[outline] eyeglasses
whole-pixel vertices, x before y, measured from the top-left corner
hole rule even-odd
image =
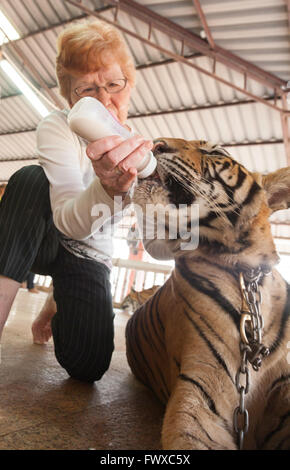
[[[74,91],[75,92],[77,96],[82,97],[80,98],[89,96],[91,97],[95,97],[99,94],[98,93],[101,88],[104,88],[107,93],[112,94],[118,93],[120,92],[126,87],[127,83],[127,79],[125,78],[123,79],[117,79],[109,82],[104,86],[100,87],[94,84],[88,84],[77,87]]]

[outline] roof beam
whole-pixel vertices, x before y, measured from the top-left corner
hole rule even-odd
[[[3,163],[13,162],[18,161],[16,162],[25,161],[31,161],[38,160],[38,155],[33,156],[32,154],[32,156],[22,157],[14,157],[7,159],[1,159],[0,157],[0,164]]]
[[[136,66],[136,70],[141,70],[158,66],[167,65],[178,62],[174,59],[163,59],[163,60],[151,62],[144,64],[140,64]],[[202,55],[204,54],[199,53],[194,53],[183,56],[187,59],[193,59],[204,56]]]
[[[224,147],[240,147],[251,146],[262,145],[266,145],[283,144],[283,140],[281,139],[270,140],[272,139],[268,140],[262,140],[242,142],[224,143],[222,143],[220,144]]]
[[[289,114],[285,112],[279,114],[281,114],[281,123],[283,136],[283,140],[286,154],[287,163],[290,167],[290,144],[289,127],[289,123],[288,118],[289,120]],[[287,109],[287,99],[285,93],[282,97],[282,100],[284,109]]]
[[[174,63],[178,62],[177,61],[173,59],[162,59],[164,60],[155,61],[137,65],[136,68],[137,71],[156,67],[160,66],[167,65]],[[1,101],[11,98],[19,96],[23,96],[21,92],[18,92],[13,94],[1,96]],[[193,53],[191,54],[185,55],[185,58],[190,59],[200,57],[204,55],[200,53]],[[49,86],[50,90],[58,87],[57,83],[54,84]]]
[[[4,132],[0,132],[0,137],[3,136],[10,136],[10,135],[14,136],[20,134],[32,132],[35,132],[37,128],[35,127],[31,128],[28,128],[16,130],[13,130]]]
[[[290,226],[290,221],[270,221],[271,225],[278,226],[282,225],[283,226]]]
[[[271,139],[267,140],[247,141],[240,142],[220,143],[223,147],[238,147],[264,145],[268,145],[283,144],[283,139]],[[1,159],[1,156],[0,158],[0,163],[3,162],[23,160],[27,160],[27,157],[19,157],[21,158],[14,157],[6,159]],[[16,134],[11,133],[7,134],[0,134],[0,139],[2,136],[9,135],[15,135],[19,134],[19,132],[14,133]],[[27,132],[33,132],[30,128]],[[25,133],[27,131],[23,130],[21,133]],[[36,156],[32,158],[39,158]]]
[[[281,113],[281,122],[283,137],[287,163],[290,167],[290,147],[289,122],[288,123],[289,114],[287,113]],[[288,80],[286,87],[285,92],[283,96],[283,107],[284,109],[288,109],[288,99],[286,99],[290,96],[289,87],[290,83]],[[287,9],[288,25],[289,33],[290,31],[290,0],[285,0]]]
[[[286,2],[287,12],[288,20],[289,34],[290,32],[290,0],[285,0]]]
[[[177,109],[173,109],[157,111],[147,112],[144,113],[130,114],[127,119],[134,119],[152,117],[160,116],[164,115],[184,113],[187,112],[200,111],[219,108],[237,106],[248,104],[254,104],[257,102],[251,98],[247,100],[239,100],[228,102],[208,104],[188,107]],[[272,101],[276,98],[274,96],[264,97],[264,100],[268,101]]]
[[[177,114],[189,112],[209,110],[210,109],[218,109],[220,108],[237,106],[250,104],[254,104],[257,102],[254,100],[238,100],[236,101],[201,105],[178,109],[173,109],[133,114],[129,114],[127,119],[133,119],[155,117],[171,114]],[[21,129],[8,131],[4,132],[0,132],[0,137],[3,136],[15,135],[24,133],[29,132],[36,132],[36,127],[31,128]],[[272,95],[263,99],[270,101],[274,99]]]
[[[206,18],[200,4],[199,0],[193,0],[193,3],[199,17],[205,33],[207,39],[209,44],[212,49],[215,49],[215,43],[212,36],[209,26],[208,26]]]

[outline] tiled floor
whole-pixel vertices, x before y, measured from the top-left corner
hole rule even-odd
[[[125,355],[124,332],[127,316],[118,310],[115,319],[115,329],[116,333],[115,348],[110,369],[100,382],[90,385],[68,378],[67,373],[60,367],[55,358],[52,339],[46,346],[33,345],[30,328],[32,322],[44,303],[46,297],[46,293],[32,294],[20,288],[2,337],[2,358],[0,368],[0,450],[36,450],[101,449],[106,450],[133,449],[154,450],[160,448],[160,434],[163,409],[154,396],[133,377],[127,364]]]

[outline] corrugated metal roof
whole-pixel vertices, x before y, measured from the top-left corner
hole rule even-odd
[[[2,99],[0,102],[0,132],[1,144],[4,136],[1,136],[1,134],[8,133],[19,133],[19,131],[34,129],[37,125],[40,119],[40,116],[34,108],[30,104],[28,100],[25,96],[21,95],[17,95],[9,98]],[[2,147],[2,153],[4,150]],[[53,109],[51,106],[51,110]]]
[[[138,69],[137,76],[137,86],[133,93],[129,113],[131,125],[140,133],[152,138],[163,136],[181,137],[188,139],[205,139],[228,145],[233,156],[252,171],[268,172],[287,165],[279,112],[258,103],[236,104],[249,98],[243,94],[205,75],[190,66],[172,61],[159,65],[155,63],[169,58],[165,54],[130,36],[125,35]],[[240,2],[233,0],[202,0],[201,4],[214,41],[220,46],[287,81],[290,77],[290,42],[286,2],[282,0],[244,0]],[[56,93],[64,107],[65,101],[59,97],[56,86],[55,68],[56,38],[68,22],[86,17],[84,12],[62,0],[55,2],[51,0],[2,0],[1,8],[19,32],[21,39],[3,46],[4,53],[41,92],[47,99],[51,99],[32,72],[31,67],[35,68],[48,88]],[[35,130],[40,118],[0,69],[0,83],[2,99],[0,105],[0,180],[6,179],[19,167],[27,163],[22,158],[35,158]],[[204,38],[203,27],[191,0],[142,0],[141,5]],[[118,22],[124,27],[146,38],[149,27],[133,16],[120,11],[118,15]],[[180,53],[181,43],[172,37],[153,29],[152,38],[156,44],[174,53]],[[273,103],[273,89],[248,78],[246,90]],[[224,79],[242,88],[244,77],[239,73],[217,62],[216,73]],[[213,69],[213,61],[207,57],[191,58],[191,63],[210,71]],[[107,2],[100,0],[83,1],[87,8],[96,9],[107,7]],[[103,12],[104,18],[113,19],[114,10]],[[184,54],[193,54],[197,51],[185,45]],[[26,66],[14,46],[24,55],[27,60]],[[3,162],[10,159],[20,159],[15,162]]]
[[[287,9],[285,0],[266,0],[262,2],[253,0],[244,0],[240,2],[233,0],[202,0],[201,5],[214,40],[221,46],[267,70],[287,80],[289,79],[290,55],[289,25],[287,19]],[[141,3],[157,13],[194,32],[199,35],[203,27],[191,1],[159,1],[145,0]]]
[[[14,173],[22,167],[27,166],[33,164],[38,164],[38,161],[29,159],[30,160],[24,160],[20,162],[15,161],[3,162],[0,161],[1,169],[0,179],[0,183],[2,182],[6,182]],[[20,166],[19,162],[20,163],[22,164]]]
[[[244,95],[183,64],[173,64],[139,70],[137,88],[133,96],[129,114],[136,116],[141,113],[144,117],[132,120],[137,129],[155,137],[157,128],[168,135],[176,135],[187,138],[204,138],[225,143],[282,139],[282,134],[279,114],[261,105],[251,105],[236,106],[181,113],[182,109],[213,104],[228,103],[244,99]],[[40,30],[81,15],[81,11],[64,2],[58,2],[57,8],[50,0],[40,2],[36,0],[15,1],[3,0],[2,7],[22,36],[27,37],[17,42],[17,47],[38,71],[49,88],[54,88],[56,84],[54,67],[56,38],[63,25],[35,34]],[[221,26],[224,32],[224,41],[228,41],[229,51],[233,43],[241,53],[248,51],[250,56],[255,50],[257,36],[248,34],[246,40],[239,38],[240,31],[244,30],[248,31],[249,24],[264,26],[275,23],[287,22],[286,8],[282,0],[267,0],[261,9],[259,2],[245,0],[242,7],[239,1],[202,1],[202,6],[214,38]],[[142,4],[177,23],[181,22],[182,26],[186,27],[185,19],[189,18],[194,25],[191,29],[196,33],[200,33],[202,26],[191,1],[162,1],[154,2],[145,0]],[[158,61],[164,57],[162,53],[145,45],[136,39],[126,36],[137,65]],[[144,34],[144,24],[124,13],[120,13],[118,19],[125,28]],[[217,73],[231,82],[240,85],[242,78],[239,74],[219,64]],[[29,111],[19,109],[14,130],[19,131],[19,120],[30,129],[36,124],[34,119],[28,120]],[[175,41],[162,33],[154,32],[157,43],[170,50],[175,50],[177,46]],[[247,89],[259,96],[270,96],[272,91],[248,79]],[[3,90],[3,96],[12,95],[18,92],[0,72],[0,84]],[[278,57],[265,44],[270,38],[265,36],[263,42],[258,41],[259,50],[263,47],[263,57],[268,54],[272,65]],[[6,122],[6,130],[10,132],[11,113],[8,106],[2,108],[2,122]],[[283,42],[286,56],[290,51],[288,34],[281,29],[279,36],[274,37]],[[211,60],[204,56],[191,61],[198,65],[210,69],[212,65]],[[7,55],[21,66],[21,61],[9,43],[5,48]],[[153,116],[151,114],[172,110],[179,111],[175,115]],[[98,8],[105,5],[102,1],[86,2],[86,6]],[[35,83],[28,68],[25,74]],[[112,18],[113,12],[108,12],[103,15]],[[237,35],[234,44],[232,35],[235,31]],[[244,152],[250,156],[251,151],[248,147]],[[5,132],[5,126],[2,125],[1,133]]]
[[[19,168],[21,168],[23,158],[34,158],[36,155],[36,147],[35,132],[24,132],[14,135],[13,134],[2,136],[1,139],[0,164],[1,173],[0,178],[3,181],[2,170],[2,161],[4,160],[19,159]]]

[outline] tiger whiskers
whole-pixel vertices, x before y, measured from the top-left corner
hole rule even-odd
[[[228,203],[228,202],[234,206],[240,205],[235,201],[231,195],[227,194],[227,199],[221,200],[221,203],[224,204]],[[180,159],[178,157],[175,161],[175,163],[177,159],[178,163],[178,166],[181,166],[184,170],[185,171],[191,171],[191,168],[184,162]],[[201,174],[199,174],[199,176],[198,180],[212,186],[212,181],[209,180]],[[231,206],[231,211],[237,213],[235,214],[240,215],[240,210],[238,211],[232,207]],[[192,183],[190,179],[185,176],[187,175],[183,175],[185,179],[187,179],[190,185]],[[220,195],[219,197],[223,196],[222,197],[223,199],[224,195]]]
[[[185,190],[189,191],[195,195],[198,196],[202,197],[209,205],[216,214],[222,218],[227,225],[231,225],[230,222],[225,215],[222,210],[213,199],[210,198],[206,193],[195,186],[193,185],[191,181],[190,180],[187,184],[184,180],[185,176],[181,174],[179,174],[180,178],[179,176],[170,172],[170,176],[180,184]]]
[[[187,177],[186,174],[180,172],[180,166],[186,172],[191,171],[191,168],[186,165],[185,163],[178,159],[175,160],[174,162],[165,158],[162,161],[162,157],[158,160],[165,169],[171,170],[170,166],[172,166],[172,170],[176,173],[180,175],[181,179],[177,181],[184,185],[183,186],[186,190],[192,191],[197,190],[196,185],[193,185],[192,180]],[[237,205],[236,201],[228,194],[226,199],[220,201],[225,204],[228,202],[235,206]],[[203,176],[199,175],[198,181],[203,182],[208,185],[212,186],[212,182],[207,179]],[[231,211],[235,212],[238,215],[240,215],[240,210],[238,211],[231,206]],[[207,198],[207,193],[201,192],[199,195],[205,198]],[[212,202],[215,206],[217,205],[215,201],[210,199],[207,199],[207,202]],[[188,183],[189,187],[186,188],[184,180]],[[175,175],[170,172],[171,176],[174,177]],[[176,166],[176,160],[178,161],[178,166]],[[224,197],[224,194],[219,197]],[[169,168],[166,167],[169,166]]]
[[[224,212],[219,206],[214,199],[203,190],[197,186],[196,182],[193,183],[185,174],[181,173],[180,169],[172,162],[170,160],[164,159],[164,162],[160,157],[159,162],[161,167],[168,171],[171,177],[175,180],[186,190],[190,192],[195,195],[202,197],[209,205],[214,212],[224,221],[227,226],[231,226],[231,222],[229,220],[226,216]],[[238,211],[231,206],[231,211],[240,216],[240,211]],[[205,178],[201,177],[199,181],[204,182],[207,184],[212,184],[209,182]],[[185,171],[186,168],[183,167]],[[223,202],[228,202],[227,200]]]

